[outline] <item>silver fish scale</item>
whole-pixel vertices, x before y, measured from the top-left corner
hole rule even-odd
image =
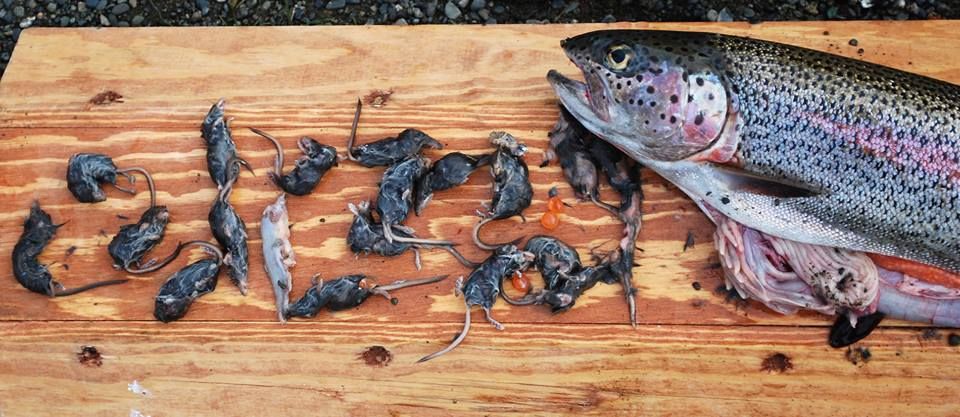
[[[805,49],[761,41],[714,35],[706,44],[715,46],[726,58],[720,63],[728,88],[737,96],[744,123],[739,151],[747,171],[800,184],[822,192],[821,198],[794,200],[795,207],[829,224],[840,225],[856,234],[873,237],[882,246],[898,248],[895,254],[954,270],[960,269],[960,182],[960,87],[888,68]]]
[[[584,70],[587,84],[607,83],[618,109],[612,110],[610,128],[630,133],[636,104],[622,99],[637,97],[652,72],[656,75],[667,66],[684,66],[684,81],[698,73],[719,74],[734,108],[739,112],[743,123],[737,155],[748,173],[800,185],[820,193],[813,198],[774,198],[731,192],[728,199],[706,193],[705,183],[718,183],[710,173],[646,161],[661,174],[687,184],[681,187],[699,202],[713,206],[759,230],[780,230],[782,237],[810,243],[829,241],[831,245],[907,258],[960,272],[960,97],[960,86],[818,51],[758,40],[705,33],[660,31],[614,30],[593,32],[563,41],[566,52]],[[604,59],[614,45],[629,45],[635,57],[625,69],[616,73],[604,64]],[[647,147],[661,145],[648,143],[651,136],[642,126],[631,131]],[[642,72],[643,82],[621,85],[621,81]],[[603,97],[589,96],[595,110]],[[673,142],[682,150],[683,143]]]

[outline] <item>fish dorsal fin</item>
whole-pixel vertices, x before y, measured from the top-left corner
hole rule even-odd
[[[809,187],[790,183],[779,179],[772,179],[731,166],[725,165],[714,165],[711,171],[718,179],[728,186],[731,191],[755,194],[773,197],[786,198],[814,197],[820,195],[820,192]]]

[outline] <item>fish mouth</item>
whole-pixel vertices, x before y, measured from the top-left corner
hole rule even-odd
[[[631,138],[630,134],[618,131],[605,107],[599,112],[595,106],[587,83],[573,80],[554,70],[550,70],[547,75],[547,79],[553,88],[562,105],[588,130],[621,150],[634,159],[643,163],[651,163],[655,160],[636,138]]]

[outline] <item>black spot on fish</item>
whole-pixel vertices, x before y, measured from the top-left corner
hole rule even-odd
[[[676,95],[671,95],[670,98],[670,102],[673,103],[677,103],[678,101],[678,96]]]
[[[653,94],[655,92],[655,88],[652,86],[648,86],[646,91],[647,91],[648,94]]]
[[[725,205],[730,203],[730,199],[727,197],[725,196],[720,199],[721,203]]]
[[[697,77],[695,80],[695,81],[698,86],[702,86],[704,85],[704,81],[701,77]]]
[[[654,101],[652,101],[649,103],[650,107],[656,107],[657,103]]]
[[[703,115],[701,114],[699,114],[695,117],[694,122],[696,125],[700,125],[703,123],[704,119]]]
[[[670,123],[672,124],[676,123],[677,120],[675,116],[671,116],[670,119]]]

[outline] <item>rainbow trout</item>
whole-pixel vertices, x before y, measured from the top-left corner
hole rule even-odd
[[[960,86],[856,60],[777,43],[715,34],[659,31],[621,30],[588,33],[560,42],[566,54],[583,73],[585,82],[574,81],[552,70],[547,76],[563,105],[585,127],[679,187],[698,204],[718,227],[715,237],[728,285],[786,315],[803,308],[847,317],[854,328],[859,317],[878,314],[960,328],[960,290],[956,276],[960,268]],[[938,281],[887,268],[879,259],[892,259],[935,271]]]

